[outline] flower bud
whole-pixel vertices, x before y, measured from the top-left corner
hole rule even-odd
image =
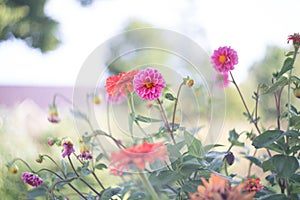
[[[60,122],[60,118],[58,116],[58,112],[55,104],[51,104],[53,105],[49,105],[49,112],[48,121],[52,123],[56,123]]]
[[[93,103],[97,105],[101,103],[101,99],[98,95],[94,95],[93,102]]]
[[[15,174],[18,173],[18,169],[19,170],[17,165],[13,164],[11,165],[10,166],[9,164],[8,169],[11,174]]]
[[[37,157],[35,161],[38,163],[42,163],[43,161],[43,156],[41,155],[39,155],[38,158]]]
[[[194,80],[193,79],[189,79],[188,81],[187,79],[186,85],[191,88],[194,84]]]
[[[294,95],[296,98],[300,98],[300,88],[295,88],[293,91]]]
[[[228,152],[225,156],[225,158],[228,164],[231,165],[234,163],[235,158],[232,152]]]
[[[49,137],[47,141],[48,145],[51,146],[52,146],[56,143],[57,139],[55,138]]]

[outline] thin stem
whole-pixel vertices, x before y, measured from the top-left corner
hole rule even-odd
[[[159,196],[158,195],[149,181],[145,176],[145,174],[141,172],[139,172],[139,173],[141,180],[146,187],[152,198],[152,199],[157,200],[159,200]]]
[[[101,130],[95,130],[93,135],[92,136],[102,135],[108,137],[114,141],[117,146],[121,149],[121,148],[125,149],[126,147],[118,140],[111,135],[106,133],[107,132],[105,132]]]
[[[105,188],[101,182],[96,175],[95,172],[92,172],[92,174],[101,188],[104,190]]]
[[[250,177],[251,173],[251,169],[253,164],[253,162],[250,162],[248,170],[248,176],[246,177]],[[253,154],[253,158],[256,154],[257,152],[257,150],[256,148]]]
[[[99,194],[89,183],[87,183],[84,179],[83,180],[77,172],[69,155],[68,158],[68,159],[71,166],[74,172],[79,179],[81,181],[86,185],[94,192],[99,196],[100,196],[100,192]]]
[[[254,120],[253,117],[250,112],[243,96],[237,84],[238,83],[236,83],[231,71],[229,72],[232,79],[232,81],[236,88],[238,92],[244,106],[246,110],[247,114],[251,121],[254,125],[259,134],[261,134],[261,132],[258,126],[257,121]],[[269,156],[270,157],[272,156],[269,150],[267,149],[266,149]]]
[[[74,178],[62,180],[61,181],[57,181],[51,188],[51,195],[54,200],[54,189],[58,184],[63,183],[68,183],[69,186],[84,199],[87,200],[87,198],[78,190],[72,185],[69,183],[72,182],[72,181],[77,179],[77,177],[74,177]]]
[[[63,170],[62,169],[53,158],[46,154],[45,154],[41,156],[46,157],[52,161],[56,166],[59,170],[59,172],[60,170],[66,179],[66,176]]]
[[[181,91],[182,86],[185,85],[184,82],[182,82],[179,87],[176,98],[174,106],[173,114],[172,121],[172,129],[171,129],[173,134],[174,131],[174,125],[175,121],[176,111],[178,103],[179,96]]]
[[[172,140],[175,145],[176,143],[176,142],[172,131],[169,124],[165,111],[160,100],[158,98],[157,101],[159,105],[161,111],[162,117],[164,121],[165,125],[167,129],[170,134]]]
[[[35,173],[35,172],[30,166],[27,162],[20,158],[17,158],[13,159],[12,163],[11,161],[12,164],[17,161],[21,161],[22,163],[26,165],[26,166],[31,172]]]
[[[129,90],[127,93],[129,97],[128,100],[128,102],[130,110],[131,113],[135,114],[135,109],[133,101],[133,96],[131,92],[130,94]],[[141,127],[140,123],[136,120],[134,120],[135,123],[143,134],[148,137],[149,136],[147,132]]]

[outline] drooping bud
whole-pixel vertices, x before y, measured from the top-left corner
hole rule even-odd
[[[232,165],[234,162],[235,158],[232,152],[228,152],[225,156],[226,157],[224,157],[229,165]]]

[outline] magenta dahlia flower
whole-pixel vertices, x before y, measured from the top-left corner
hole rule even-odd
[[[214,52],[211,58],[212,63],[215,70],[220,73],[226,73],[229,71],[234,69],[234,65],[238,64],[238,57],[237,52],[230,47],[224,46],[226,47],[220,47],[216,50],[214,50]]]
[[[63,159],[65,156],[69,156],[73,153],[75,152],[74,146],[71,140],[65,140],[62,145],[63,145],[64,150],[62,154]]]
[[[21,177],[25,183],[26,183],[32,186],[37,187],[38,187],[43,184],[43,180],[37,175],[27,172],[23,172],[22,175],[22,177]]]
[[[224,88],[228,86],[230,82],[229,83],[228,77],[228,73],[217,73],[216,75],[215,73],[214,79],[217,87],[222,88]]]
[[[134,78],[133,83],[135,92],[143,99],[146,100],[153,100],[157,99],[161,96],[163,88],[166,86],[165,81],[162,75],[157,69],[147,68],[146,68],[135,75]]]

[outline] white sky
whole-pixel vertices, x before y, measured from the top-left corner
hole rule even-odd
[[[143,20],[159,28],[168,29],[183,33],[205,48],[209,53],[220,46],[230,46],[239,52],[239,64],[233,73],[237,74],[236,79],[240,82],[246,77],[248,67],[254,62],[262,58],[266,45],[274,44],[286,48],[290,47],[286,44],[287,36],[296,32],[300,32],[300,17],[299,12],[300,0],[250,0],[246,1],[236,0],[163,0],[96,0],[93,5],[85,8],[80,6],[75,0],[49,0],[46,9],[47,14],[55,19],[60,23],[59,32],[63,43],[54,51],[45,54],[41,54],[38,50],[30,49],[24,42],[16,40],[7,41],[0,43],[0,85],[52,85],[73,86],[81,66],[89,54],[104,41],[119,33],[128,20],[134,18]],[[205,38],[200,37],[200,30],[205,30]]]

